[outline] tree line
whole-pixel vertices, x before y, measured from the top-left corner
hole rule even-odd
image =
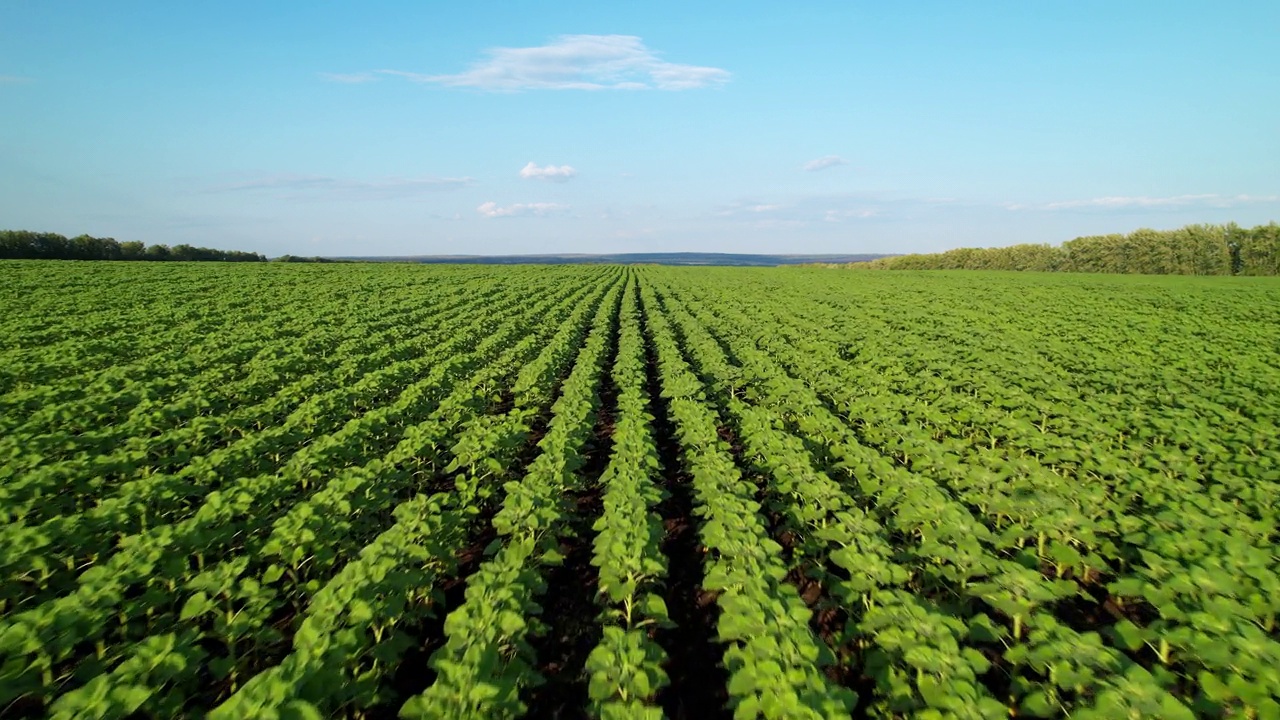
[[[873,261],[853,264],[848,267],[901,270],[950,269],[1152,274],[1280,276],[1280,226],[1273,222],[1248,229],[1235,224],[1215,225],[1198,224],[1167,231],[1140,229],[1130,233],[1080,237],[1055,246],[1047,244],[1025,244],[992,248],[962,248],[934,254],[912,254],[882,258]]]
[[[353,261],[347,260],[343,260],[318,256],[295,256],[286,254],[272,259],[272,262],[297,263],[348,263]]]
[[[171,246],[160,244],[148,245],[139,241],[118,241],[113,238],[101,238],[83,235],[70,238],[54,233],[17,230],[0,230],[0,259],[110,260],[133,261],[212,261],[235,262],[266,262],[267,256],[252,252],[219,250],[182,244]]]

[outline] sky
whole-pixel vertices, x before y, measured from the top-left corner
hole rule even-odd
[[[811,2],[223,2],[0,0],[0,227],[299,255],[371,255],[658,252],[891,253],[1068,240],[1081,235],[1232,221],[1248,226],[1280,219],[1280,1],[1261,1]]]

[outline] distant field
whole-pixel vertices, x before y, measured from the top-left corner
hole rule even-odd
[[[358,717],[841,718],[1280,718],[1280,562],[1276,554],[1280,460],[1280,281],[1269,279],[932,272],[856,273],[816,269],[334,264],[64,263],[0,261],[0,717],[290,718]]]

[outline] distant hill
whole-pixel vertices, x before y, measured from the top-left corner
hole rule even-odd
[[[522,255],[449,255],[382,257],[348,257],[338,258],[343,260],[453,264],[633,264],[731,266],[773,266],[818,263],[847,263],[873,260],[889,256],[881,254],[822,255],[701,253],[681,252],[675,253],[570,254]]]

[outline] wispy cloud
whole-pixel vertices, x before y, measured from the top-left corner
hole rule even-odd
[[[683,90],[717,86],[727,82],[732,74],[720,68],[672,63],[662,59],[637,36],[619,35],[563,35],[542,46],[517,48],[501,47],[487,50],[485,59],[475,62],[465,71],[455,74],[429,74],[390,69],[375,70],[378,74],[398,76],[417,82],[501,92],[544,89],[557,90],[636,90],[640,89]],[[352,77],[362,77],[370,73],[353,73]]]
[[[828,155],[809,161],[803,165],[803,170],[811,172],[822,170],[837,166],[848,164],[846,160],[836,155]]]
[[[882,221],[905,212],[918,212],[933,207],[929,202],[912,198],[889,198],[871,194],[857,193],[853,194],[809,194],[786,197],[769,203],[751,199],[721,206],[714,211],[715,216],[758,227],[769,225],[780,227],[814,226],[819,223],[836,223],[855,222],[872,218]]]
[[[0,85],[10,85],[25,84],[33,82],[33,79],[28,77],[0,74]]]
[[[728,206],[724,206],[715,212],[715,215],[722,217],[746,216],[777,212],[786,207],[780,204],[751,201],[746,202],[738,202]]]
[[[332,82],[344,84],[357,84],[374,82],[379,79],[377,74],[370,72],[342,73],[332,73],[322,72],[317,74],[323,79]]]
[[[832,209],[825,211],[823,218],[825,222],[837,223],[852,219],[863,219],[875,217],[880,214],[878,210],[866,208],[854,209],[836,210]]]
[[[434,192],[454,190],[471,185],[473,181],[470,177],[452,178],[425,177],[419,178],[386,178],[374,180],[357,180],[315,175],[281,174],[256,178],[209,187],[204,191],[213,193],[252,192],[268,192],[275,191],[295,196],[322,194],[356,197],[382,198],[411,196],[425,192]]]
[[[520,177],[527,179],[536,179],[557,182],[567,182],[577,175],[577,171],[572,167],[568,165],[557,166],[551,165],[540,167],[531,161],[519,173]]]
[[[333,178],[321,176],[290,174],[279,174],[217,185],[206,188],[206,191],[215,193],[275,189],[298,190],[307,190],[332,187],[339,182]]]
[[[556,203],[517,203],[507,206],[499,206],[496,202],[488,201],[475,208],[483,217],[492,218],[526,216],[544,216],[564,211],[568,209],[567,205]]]
[[[1241,194],[1233,195],[1206,193],[1163,196],[1107,196],[1087,199],[1029,203],[997,202],[987,199],[899,195],[871,192],[783,195],[772,197],[747,197],[734,202],[711,207],[704,212],[718,221],[744,227],[789,229],[808,228],[861,228],[924,223],[996,223],[1009,221],[1011,212],[1028,219],[1037,214],[1044,216],[1078,214],[1126,216],[1184,213],[1189,216],[1201,216],[1215,208],[1280,208],[1280,194]]]
[[[1280,202],[1280,195],[1239,195],[1229,196],[1209,193],[1211,194],[1191,194],[1161,197],[1141,196],[1110,196],[1086,199],[1052,202],[1041,205],[1007,204],[1007,208],[1013,210],[1032,208],[1054,210],[1092,208],[1105,209],[1206,207],[1221,208]]]

